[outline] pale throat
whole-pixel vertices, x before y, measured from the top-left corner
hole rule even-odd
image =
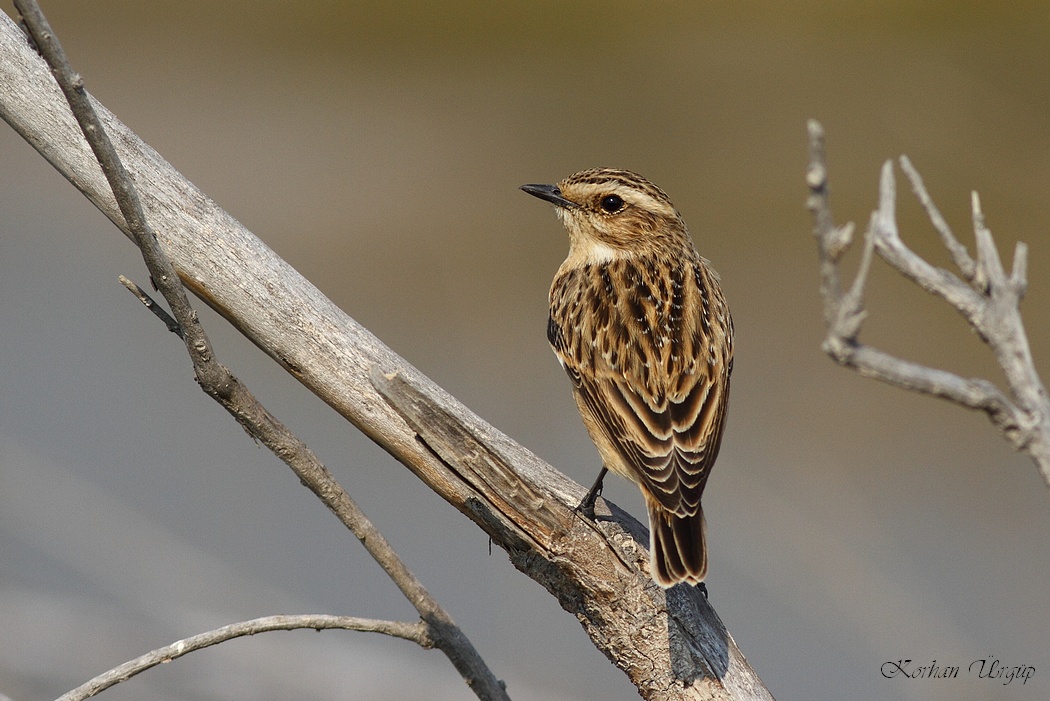
[[[581,230],[580,224],[571,215],[558,213],[569,234],[570,246],[569,254],[562,267],[581,267],[585,265],[603,264],[617,260],[621,260],[632,255],[630,250],[608,244]]]
[[[621,248],[617,248],[591,238],[583,238],[570,244],[569,258],[580,265],[598,265],[612,262],[616,260],[621,260],[631,255],[630,251]]]

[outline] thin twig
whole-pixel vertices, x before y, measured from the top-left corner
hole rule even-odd
[[[935,267],[906,246],[899,234],[896,219],[896,185],[891,160],[883,164],[880,179],[880,193],[876,224],[874,228],[876,252],[892,267],[927,292],[943,298],[952,308],[956,310],[972,325],[983,304],[980,292],[976,289],[981,283],[968,284],[949,271]],[[980,280],[979,265],[974,279]]]
[[[819,122],[809,121],[810,163],[806,174],[810,192],[807,204],[813,216],[821,267],[821,292],[824,302],[827,332],[822,348],[838,362],[863,374],[902,388],[944,398],[968,408],[984,411],[1015,449],[1026,452],[1033,459],[1050,488],[1050,401],[1035,368],[1018,306],[1026,289],[1027,246],[1018,243],[1010,276],[1006,274],[990,231],[986,227],[976,192],[973,196],[973,219],[976,242],[976,260],[972,259],[950,230],[927,191],[915,167],[902,155],[901,165],[912,184],[912,188],[964,278],[931,265],[903,244],[896,224],[896,189],[891,161],[884,164],[881,175],[879,205],[872,216],[867,242],[884,261],[923,289],[942,298],[963,317],[992,350],[1010,388],[1009,396],[988,380],[963,378],[958,375],[898,358],[857,341],[863,316],[862,294],[871,252],[867,248],[856,280],[847,294],[842,294],[837,265],[850,241],[835,227],[828,202],[824,134]]]
[[[907,157],[902,155],[900,159],[901,166],[912,185],[913,191],[927,213],[928,217],[940,236],[943,244],[952,256],[953,260],[965,279],[970,282],[974,282],[976,273],[976,263],[970,256],[965,246],[961,244],[952,232],[949,226],[932,200],[920,175]]]
[[[504,688],[448,613],[434,599],[312,451],[272,415],[255,398],[216,358],[178,275],[145,218],[137,192],[86,93],[82,79],[72,69],[63,50],[35,0],[16,0],[15,4],[43,57],[48,63],[103,170],[132,235],[139,247],[156,287],[168,303],[191,358],[200,387],[225,408],[253,436],[286,462],[309,488],[350,528],[418,611],[436,647],[443,651],[479,699],[508,699]]]
[[[135,658],[96,677],[60,697],[57,701],[82,701],[157,665],[168,663],[185,655],[235,638],[282,630],[287,631],[300,629],[327,630],[337,629],[366,632],[376,632],[411,641],[425,648],[433,647],[426,625],[420,622],[411,623],[319,614],[277,615],[235,623],[189,637]]]
[[[215,361],[208,339],[198,320],[175,270],[157,242],[157,237],[146,222],[137,191],[116,152],[109,137],[87,95],[82,78],[72,68],[58,40],[35,0],[15,0],[15,4],[40,53],[48,63],[105,175],[128,227],[140,249],[155,284],[168,303],[183,329],[183,339],[190,354],[198,380],[202,386],[224,394],[228,392],[227,371]]]
[[[165,324],[169,331],[177,335],[180,339],[184,338],[183,332],[177,321],[172,317],[159,305],[138,285],[121,274],[117,280],[126,288],[131,291],[148,310],[152,312]]]

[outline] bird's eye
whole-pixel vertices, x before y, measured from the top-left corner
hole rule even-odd
[[[605,211],[609,213],[614,213],[620,210],[624,207],[624,200],[620,197],[616,195],[608,195],[603,197],[600,203],[600,207]]]

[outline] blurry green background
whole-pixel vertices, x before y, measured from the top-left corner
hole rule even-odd
[[[823,333],[815,251],[805,206],[806,118],[819,118],[827,128],[833,208],[839,221],[868,221],[883,160],[908,153],[961,240],[970,245],[969,192],[976,189],[1008,265],[1017,239],[1030,243],[1030,289],[1024,308],[1036,360],[1047,377],[1050,342],[1050,6],[1043,2],[742,3],[544,2],[520,3],[50,1],[43,6],[89,90],[186,175],[380,338],[493,423],[580,482],[590,483],[599,465],[545,338],[547,288],[568,244],[549,207],[516,190],[600,164],[637,170],[667,190],[722,277],[739,334],[730,415],[722,453],[705,497],[711,554],[710,601],[777,699],[1044,699],[1050,697],[1050,495],[1030,461],[1011,452],[983,416],[879,384],[837,367],[818,350]],[[288,472],[197,389],[182,346],[115,281],[119,273],[146,283],[143,264],[127,240],[6,126],[0,136],[0,692],[18,701],[50,697],[149,649],[233,620],[279,612],[325,612],[412,619],[413,612],[358,545]],[[222,360],[323,457],[478,646],[515,699],[634,699],[635,691],[543,589],[514,570],[483,534],[207,310],[204,318]],[[300,632],[243,639],[151,671],[106,694],[109,699],[463,699],[471,696],[442,655],[373,635]],[[1000,381],[989,355],[957,315],[876,263],[862,339],[911,359]],[[939,265],[950,263],[903,182],[899,218],[905,241]],[[885,679],[880,666],[901,659],[965,668],[956,680]],[[965,674],[970,661],[987,658],[1036,668],[1026,686]],[[605,495],[645,519],[635,487],[610,479]]]

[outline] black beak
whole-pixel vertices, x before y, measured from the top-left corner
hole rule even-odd
[[[537,184],[525,184],[519,188],[525,192],[541,199],[550,202],[559,207],[574,208],[579,206],[575,203],[568,200],[563,196],[559,188],[555,185]]]

